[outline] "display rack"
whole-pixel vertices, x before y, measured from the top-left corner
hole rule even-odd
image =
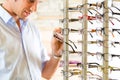
[[[106,20],[102,22],[104,30],[105,35],[103,35],[103,41],[107,41],[105,43],[104,42],[102,47],[103,52],[102,50],[104,57],[102,67],[103,71],[102,69],[102,78],[100,79],[105,80],[109,80],[109,72],[108,70],[110,66],[109,65],[109,42],[108,44],[109,40],[109,19],[110,21],[109,16],[109,10],[108,6],[110,6],[110,3],[109,2],[113,1],[111,0],[104,0],[103,13],[106,13],[103,16],[103,20]],[[83,29],[84,27],[84,33],[82,33],[82,42],[81,40],[82,46],[82,66],[81,79],[79,80],[87,80],[87,76],[88,70],[87,71],[88,65],[88,59],[87,61],[88,57],[88,33],[87,28],[88,30],[88,18],[85,17],[87,16],[83,16],[82,27]],[[69,20],[70,22],[68,10],[69,6],[69,0],[64,0],[64,6],[63,13],[64,11],[63,22],[64,26],[63,28],[64,42],[67,42],[69,41]],[[69,65],[68,67],[69,63],[69,46],[65,43],[64,44],[63,58],[64,64],[64,68],[63,68],[64,70],[63,71],[65,72],[63,76],[65,77],[62,79],[66,80],[69,80]],[[82,15],[88,15],[88,5],[84,5],[82,9]],[[87,0],[82,0],[82,4],[85,4],[89,1]],[[77,22],[77,19],[73,19],[74,22],[76,20]],[[120,1],[118,0],[112,0],[115,1]],[[74,9],[75,11],[75,8]]]
[[[108,55],[109,51],[108,48],[109,50],[108,45],[109,47],[108,42],[107,42],[103,44],[103,51],[105,60],[103,60],[103,67],[104,65],[103,72],[103,80],[109,80],[108,71],[109,62],[108,58],[109,60]],[[108,36],[105,36],[107,35],[109,35],[109,28],[108,30],[109,24],[109,14],[107,13],[104,15],[104,21],[105,19],[107,20],[103,22],[103,26],[105,29],[105,33],[107,34],[105,35],[104,35],[103,36],[103,41],[109,41],[109,37]],[[104,9],[107,8],[108,6],[108,0],[103,0],[105,1],[104,6],[105,8],[103,8],[103,13],[107,12],[108,12],[108,9]],[[109,0],[109,1],[110,1],[111,0]],[[105,46],[107,47],[104,47]]]
[[[64,71],[66,72],[64,77],[62,78],[65,80],[69,80],[68,75],[69,67],[67,66],[69,61],[69,51],[68,53],[69,49],[68,51],[68,46],[65,42],[68,42],[68,32],[64,30],[66,30],[68,29],[68,18],[69,20],[68,15],[68,1],[70,0],[63,0],[64,9],[63,10],[63,21],[64,19],[63,27],[64,29],[63,30],[64,40],[64,44],[63,57],[64,62],[65,66],[63,68]]]
[[[82,36],[82,42],[83,40],[82,47],[82,65],[83,63],[82,72],[82,80],[87,80],[87,65],[86,67],[87,63],[87,43],[88,39],[86,38],[88,38],[87,34],[88,24],[86,16],[85,17],[84,15],[83,20],[82,26],[85,30]],[[88,9],[87,5],[85,5],[82,10],[82,14],[85,15],[89,14],[88,13],[87,7]],[[88,0],[83,0],[82,4],[84,4],[88,2]]]

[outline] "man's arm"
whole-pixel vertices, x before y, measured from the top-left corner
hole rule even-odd
[[[51,78],[57,69],[59,65],[60,61],[60,57],[59,59],[57,59],[52,56],[50,60],[47,62],[46,63],[45,67],[43,69],[42,73],[42,77],[43,77],[48,80],[51,79]]]
[[[46,78],[48,80],[52,77],[58,67],[58,66],[60,62],[61,57],[61,53],[63,49],[63,42],[62,42],[56,38],[54,36],[52,39],[51,45],[52,51],[52,55],[49,61],[47,61],[42,71],[42,77]],[[54,30],[54,32],[61,33],[61,28],[58,28]]]

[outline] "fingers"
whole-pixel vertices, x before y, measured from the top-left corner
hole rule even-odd
[[[62,32],[62,28],[58,27],[59,28],[55,28],[53,33],[53,37],[58,40],[58,41],[63,42],[63,35],[61,34]]]
[[[55,32],[53,33],[53,37],[54,37],[60,41],[61,42],[63,42],[63,35],[59,34],[61,33]]]
[[[62,28],[58,27],[59,28],[56,28],[55,27],[54,32],[61,33],[62,33]]]
[[[60,28],[55,28],[53,32],[52,45],[52,50],[54,53],[60,53],[63,48],[62,49],[63,45],[63,35],[61,34],[62,32],[62,28],[58,27]],[[56,54],[56,55],[57,55],[58,54]]]

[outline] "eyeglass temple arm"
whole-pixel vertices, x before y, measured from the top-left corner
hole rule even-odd
[[[119,57],[120,59],[120,55],[112,54],[110,55],[113,57]]]
[[[61,42],[65,42],[67,44],[72,48],[73,52],[75,52],[74,47],[73,49],[72,45],[67,42],[63,41],[63,36],[61,34],[57,33],[53,33],[53,37],[54,37],[60,41]]]
[[[91,7],[87,9],[92,15],[93,13],[89,10],[92,10],[99,14],[99,15],[103,17],[103,15],[95,9]]]
[[[112,7],[113,7],[120,11],[120,9],[114,5],[112,3]]]
[[[120,19],[119,19],[115,17],[108,17],[111,19],[116,19],[119,23],[120,21]]]
[[[120,29],[112,29],[112,32],[117,31],[120,36],[120,31],[119,33]]]

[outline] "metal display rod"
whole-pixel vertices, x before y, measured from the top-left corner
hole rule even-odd
[[[69,55],[68,51],[69,53],[68,46],[65,42],[68,42],[68,32],[66,30],[68,27],[68,18],[69,20],[68,15],[68,0],[63,0],[63,5],[64,7],[63,12],[63,16],[64,20],[63,25],[64,29],[63,29],[64,43],[64,48],[63,53],[64,51],[63,55],[63,59],[65,63],[64,67],[63,68],[64,72],[63,77],[64,75],[63,80],[69,80],[68,74],[69,75],[68,73],[69,69],[68,65],[69,59]]]
[[[87,30],[88,26],[87,19],[86,17],[83,17],[83,21],[82,26],[85,30],[85,31],[82,36],[83,43],[82,44],[82,54],[83,52],[82,57],[82,65],[83,63],[82,70],[82,80],[87,80],[87,39],[88,41],[87,36]],[[87,5],[85,5],[84,7],[83,5],[82,13],[83,15],[87,15],[87,11],[88,13],[87,9]],[[83,4],[87,3],[87,0],[83,0],[82,4],[83,2]]]
[[[103,66],[103,80],[109,80],[109,76],[108,72],[109,62],[108,58],[109,52],[108,53],[109,50],[108,45],[109,47],[108,42],[107,42],[102,45],[104,45],[103,48],[104,57],[103,64],[104,68]],[[109,27],[108,29],[109,25],[109,14],[107,13],[104,15],[104,19],[103,26],[105,29],[105,35],[103,37],[103,41],[109,41],[109,35],[108,37],[109,33]],[[108,7],[107,9],[108,5],[108,1],[110,0],[105,0],[105,5],[104,3],[105,9],[104,7],[103,12],[109,12],[108,11]],[[107,47],[104,47],[105,46]]]

